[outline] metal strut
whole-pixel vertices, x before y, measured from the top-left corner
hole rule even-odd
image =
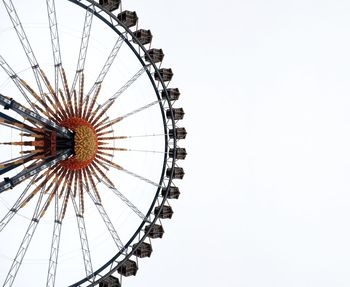
[[[148,183],[157,187],[161,187],[161,185],[157,184],[157,183],[150,180],[137,174],[126,169],[112,162],[108,162],[105,164],[116,169],[124,172],[138,179]]]
[[[47,281],[46,286],[49,287],[54,287],[55,285],[56,274],[58,259],[59,248],[61,235],[62,223],[64,215],[65,206],[64,202],[61,206],[60,210],[59,211],[58,205],[59,201],[58,194],[56,191],[55,198],[55,216],[53,233],[51,247],[49,263]],[[67,192],[68,188],[66,188]]]
[[[0,163],[0,175],[4,174],[9,171],[14,169],[26,163],[36,159],[36,154],[27,154],[29,155],[24,155],[11,161],[7,161],[6,163]]]
[[[37,61],[30,44],[23,28],[17,13],[13,4],[11,0],[3,0],[4,5],[6,9],[12,23],[14,27],[25,52],[30,63],[31,67],[33,67],[37,65]]]
[[[27,118],[35,122],[44,127],[50,128],[57,131],[58,133],[67,138],[71,138],[72,137],[72,133],[67,129],[63,127],[59,126],[54,122],[46,118],[41,116],[37,113],[30,110],[22,105],[16,101],[5,96],[1,94],[0,95],[0,105],[4,106],[6,110],[7,109],[10,109],[21,115],[22,117]]]
[[[59,78],[61,79],[64,89],[63,88],[67,101],[70,102],[71,100],[71,94],[70,94],[67,82],[66,75],[62,66],[62,62],[60,49],[59,36],[57,24],[57,19],[56,15],[55,2],[54,0],[46,0],[47,6],[47,12],[48,14],[50,31],[52,47],[54,61],[55,69],[55,92],[57,96],[59,89]],[[45,83],[48,87],[48,84],[45,80]]]
[[[88,93],[87,96],[89,96],[96,90],[99,85],[100,87],[102,83],[109,70],[115,59],[123,43],[123,39],[119,36],[119,37],[116,42],[105,63],[93,86]]]
[[[114,192],[123,202],[129,206],[132,211],[143,220],[145,220],[147,219],[145,215],[129,200],[116,188],[113,186],[108,185],[104,180],[102,180],[100,181],[104,184]]]
[[[25,196],[35,180],[37,178],[38,174],[34,176],[21,194],[15,203],[9,211],[3,218],[0,222],[0,232],[2,231],[9,222],[12,219],[19,209],[21,204],[22,204],[22,200]]]
[[[58,91],[58,78],[60,71],[60,67],[62,63],[61,56],[59,40],[59,37],[57,25],[57,21],[55,5],[55,1],[53,0],[46,0],[47,7],[47,11],[49,22],[50,33],[52,46],[52,50],[53,54],[55,70],[55,92],[57,95]]]
[[[93,196],[91,192],[86,192],[90,197],[94,203],[100,214],[105,224],[113,239],[119,250],[124,250],[124,245],[121,240],[112,223],[101,202],[100,202]]]
[[[148,66],[143,67],[129,80],[111,97],[103,104],[103,106],[107,104],[112,101],[112,102],[116,100],[119,96],[129,88],[142,74],[147,70],[150,65],[146,65]]]
[[[24,257],[27,251],[29,246],[38,224],[40,219],[40,215],[44,210],[45,207],[50,199],[50,195],[46,200],[42,207],[40,208],[44,193],[46,187],[44,186],[41,190],[39,198],[34,212],[32,220],[31,220],[27,230],[20,246],[5,280],[3,287],[10,287],[12,286],[18,271],[22,263]]]
[[[57,163],[62,160],[64,160],[70,156],[71,155],[71,151],[67,150],[56,157],[43,162],[41,164],[33,166],[24,170],[18,174],[13,177],[8,179],[1,182],[0,183],[0,193],[1,193],[19,184],[28,178],[37,174],[43,170],[47,168],[51,167]]]
[[[5,125],[18,130],[30,133],[41,133],[39,132],[34,130],[36,129],[32,127],[9,116],[1,112],[0,113],[0,124]]]
[[[79,210],[76,203],[72,193],[70,193],[71,200],[73,204],[76,215],[80,237],[81,245],[83,256],[84,264],[86,273],[86,277],[93,273],[93,271],[90,252],[87,234],[86,232],[85,221],[83,216]]]
[[[85,62],[88,49],[88,47],[90,36],[91,28],[92,24],[93,14],[90,10],[86,10],[85,20],[84,23],[84,27],[82,35],[80,48],[78,61],[77,65],[77,69],[75,74],[70,92],[72,94],[74,90],[79,77],[80,77],[83,72],[85,66]]]
[[[31,66],[37,83],[42,100],[45,102],[45,98],[43,94],[43,89],[41,84],[40,79],[44,79],[40,71],[39,65],[37,61],[28,39],[14,6],[11,0],[3,0],[3,2],[8,14],[17,34],[28,60]]]
[[[2,56],[0,56],[0,64],[3,69],[6,73],[12,80],[17,87],[20,92],[24,97],[33,110],[37,112],[36,108],[33,102],[30,100],[22,86],[22,84],[18,76],[8,64]]]
[[[50,256],[49,263],[48,273],[46,286],[49,287],[54,287],[55,283],[57,266],[57,263],[59,248],[61,233],[62,226],[62,222],[55,220],[51,246]]]
[[[104,129],[113,125],[116,123],[117,123],[126,118],[136,114],[149,108],[162,101],[160,99],[159,101],[155,101],[142,107],[128,113],[115,119],[109,121],[105,123],[104,123],[102,127],[96,130],[97,132],[100,130]],[[96,128],[100,126],[102,124],[99,124],[95,126]]]

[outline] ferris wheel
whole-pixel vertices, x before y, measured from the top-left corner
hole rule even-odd
[[[177,181],[183,178],[185,171],[177,164],[186,157],[186,150],[177,144],[186,138],[187,131],[181,124],[185,111],[176,104],[181,92],[170,84],[173,77],[172,69],[162,66],[164,51],[151,45],[155,42],[151,31],[140,27],[137,13],[123,8],[120,0],[69,0],[63,1],[3,0],[0,7],[0,105],[4,108],[0,114],[0,285],[7,286],[87,286],[114,287],[128,285],[124,277],[134,276],[145,257],[150,257],[153,251],[152,242],[164,236],[163,222],[172,218],[173,212],[170,202],[180,196]]]

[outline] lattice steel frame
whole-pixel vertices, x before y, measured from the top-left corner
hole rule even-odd
[[[175,153],[171,159],[168,155],[169,148],[176,149],[178,140],[169,138],[169,129],[176,129],[176,122],[172,113],[169,121],[165,115],[165,109],[173,109],[167,93],[167,86],[162,79],[159,71],[159,67],[152,61],[146,49],[133,34],[131,30],[124,25],[114,14],[106,10],[99,4],[92,0],[67,0],[89,11],[103,22],[122,38],[138,59],[145,70],[157,96],[163,120],[165,147],[164,159],[158,188],[153,201],[144,219],[134,234],[125,245],[124,250],[128,252],[125,256],[121,251],[114,255],[111,259],[98,269],[94,271],[91,275],[69,286],[71,287],[84,286],[96,286],[107,276],[111,275],[127,260],[133,255],[133,251],[147,238],[148,234],[144,229],[146,223],[149,223],[151,227],[155,225],[159,218],[159,214],[153,214],[153,210],[158,201],[161,208],[167,200],[167,196],[161,197],[161,188],[166,188],[166,194],[168,194],[173,178],[174,170],[176,166]],[[166,100],[162,101],[160,92],[151,71],[159,76],[161,89],[166,92]],[[165,172],[166,168],[171,168],[172,172],[169,178],[165,177]],[[144,62],[146,57],[149,59],[150,64]],[[140,50],[143,54],[141,56]]]
[[[176,135],[172,140],[169,135],[169,129],[176,130],[176,123],[173,112],[167,120],[166,111],[168,109],[172,110],[172,105],[167,90],[167,86],[163,80],[159,68],[161,67],[154,63],[147,50],[134,35],[132,31],[127,27],[112,13],[106,10],[96,2],[92,0],[67,0],[70,2],[86,10],[87,16],[84,26],[88,32],[84,32],[86,36],[81,44],[84,49],[83,55],[78,58],[84,63],[88,43],[83,42],[88,40],[92,19],[88,18],[90,14],[96,17],[103,22],[117,34],[122,41],[127,45],[137,58],[142,66],[141,70],[119,91],[109,101],[114,101],[124,90],[131,84],[129,82],[135,80],[145,71],[152,85],[158,100],[154,104],[159,103],[159,107],[161,112],[164,131],[164,155],[163,164],[156,193],[147,213],[144,216],[140,225],[122,249],[116,254],[112,255],[111,259],[98,269],[94,271],[89,269],[88,276],[80,281],[70,285],[70,287],[83,286],[95,286],[102,282],[103,279],[111,275],[127,260],[132,256],[134,252],[148,236],[151,229],[159,219],[159,214],[161,210],[156,215],[153,211],[155,206],[163,207],[166,202],[176,165],[176,153],[170,158],[168,153],[170,148],[176,150],[177,144]],[[38,173],[40,171],[53,165],[58,161],[66,158],[69,154],[63,153],[57,158],[31,170],[28,170],[26,174],[21,174],[11,179],[12,182],[0,187],[0,192],[14,185],[15,180],[23,180]],[[37,80],[41,96],[42,92],[39,80],[42,76],[35,58],[28,41],[27,57],[30,62]],[[57,36],[52,39],[54,45],[53,49],[56,67],[59,68],[61,64],[60,57],[56,57],[55,50],[58,45],[58,35],[56,35],[56,30],[51,31],[51,36]],[[53,1],[47,0],[48,6],[50,10],[54,11]],[[55,21],[50,21],[50,28],[57,28],[56,19],[52,18]],[[171,168],[171,174],[166,177],[165,170]],[[56,71],[56,80],[55,89],[57,92],[58,71]],[[165,94],[165,101],[161,96],[160,92],[162,89]],[[165,197],[161,195],[162,189],[166,189]],[[148,232],[145,231],[145,224],[149,224]],[[153,75],[158,75],[157,83]],[[19,24],[15,27],[23,28]],[[121,47],[117,45],[117,51]],[[80,67],[78,62],[78,73]],[[76,77],[73,86],[77,80]],[[4,0],[5,4],[9,4]]]

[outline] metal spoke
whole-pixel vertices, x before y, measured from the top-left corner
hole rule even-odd
[[[0,163],[0,175],[1,175],[24,164],[33,160],[37,159],[36,155],[34,154],[26,154],[28,155],[24,155],[15,160],[11,161],[7,161],[6,163]]]
[[[27,230],[24,238],[20,246],[20,248],[8,273],[3,286],[8,287],[12,286],[18,271],[22,263],[25,254],[27,250],[32,238],[38,224],[38,223],[39,222],[34,219],[30,222],[30,224]]]
[[[11,162],[22,159],[24,157],[22,156],[18,156],[20,157],[13,158],[8,160],[1,163],[2,165],[11,163]]]
[[[19,269],[21,266],[24,257],[27,251],[33,236],[39,223],[40,217],[50,199],[51,195],[47,198],[45,203],[41,206],[42,201],[45,190],[45,185],[41,190],[40,195],[35,208],[34,213],[21,244],[11,266],[4,283],[2,287],[8,287],[12,286]]]
[[[46,118],[41,116],[41,115],[30,110],[26,108],[22,105],[16,101],[12,99],[1,94],[0,95],[0,105],[4,106],[5,108],[10,109],[21,115],[23,118],[28,119],[32,122],[34,122],[41,126],[46,128],[47,129],[51,129],[55,130],[63,136],[67,138],[68,138],[73,135],[72,134],[69,130],[61,126],[59,126],[54,122]]]
[[[119,140],[123,139],[140,138],[149,137],[166,136],[166,134],[150,134],[148,135],[140,135],[124,136],[115,136],[111,137],[99,136],[99,140],[112,140],[119,139]]]
[[[50,255],[49,266],[47,281],[46,286],[49,287],[53,287],[55,284],[56,273],[57,267],[57,263],[59,248],[62,224],[60,221],[55,221],[52,239]]]
[[[57,25],[57,21],[55,5],[55,1],[53,0],[46,0],[47,7],[47,11],[49,22],[50,33],[52,46],[52,50],[53,54],[55,70],[55,92],[57,95],[58,91],[58,78],[60,71],[60,66],[62,65],[61,54],[60,50],[59,37]]]
[[[61,160],[65,160],[70,154],[70,150],[62,152],[58,157],[46,161],[42,161],[42,162],[35,166],[29,167],[25,169],[16,175],[8,179],[9,180],[0,181],[0,193],[1,193],[19,184],[25,180],[26,179],[37,174],[43,170],[51,167]]]
[[[161,187],[160,185],[150,180],[135,173],[128,170],[113,162],[102,157],[98,155],[96,155],[97,158],[102,160],[107,163],[105,164],[107,165],[121,171],[141,180],[146,182],[157,187]]]
[[[119,122],[124,119],[136,114],[149,108],[160,102],[161,101],[155,101],[151,103],[139,108],[132,111],[126,114],[115,119],[111,120],[106,123],[100,128],[99,128],[95,131],[98,132]],[[96,128],[100,126],[102,124],[98,124],[94,127]]]
[[[31,133],[35,132],[35,128],[21,122],[5,114],[0,112],[0,124],[19,130],[24,132]],[[40,132],[36,132],[37,134]]]
[[[146,150],[129,149],[118,148],[115,148],[119,150],[117,151],[124,151],[137,152],[148,153],[152,153],[164,155],[167,152],[162,151]]]
[[[119,250],[123,250],[124,248],[124,244],[123,244],[110,219],[101,202],[100,202],[93,196],[91,192],[86,192],[90,197],[94,203],[100,214],[105,224],[113,239]]]
[[[74,90],[79,77],[81,76],[84,70],[86,57],[87,53],[90,36],[91,29],[93,16],[92,12],[88,9],[85,16],[84,27],[82,35],[80,48],[77,66],[76,72],[73,81],[70,93],[73,93]]]
[[[150,134],[148,135],[140,135],[126,136],[128,138],[137,138],[150,137],[165,136],[167,135],[165,134]]]
[[[21,131],[24,132],[22,131],[28,132],[26,129],[15,126],[5,122],[5,120],[1,119],[0,120],[0,125],[5,126],[10,128],[15,129],[19,131]]]
[[[149,65],[147,65],[143,67],[129,80],[111,97],[103,104],[103,106],[108,104],[108,103],[112,101],[113,102],[123,93],[145,72],[148,69]]]
[[[64,202],[61,206],[60,211],[58,207],[59,197],[58,193],[56,190],[55,197],[55,216],[53,233],[51,247],[48,272],[46,287],[54,287],[55,285],[56,274],[58,258],[59,249],[61,234],[63,215],[65,209],[65,205]]]
[[[22,24],[20,20],[13,4],[11,0],[3,0],[3,2],[8,14],[17,34],[28,60],[31,66],[37,83],[42,100],[45,102],[45,98],[43,96],[43,91],[42,86],[40,80],[42,77],[39,66],[26,34],[23,28]]]
[[[91,259],[90,249],[89,248],[88,239],[86,231],[85,222],[83,215],[79,210],[72,193],[70,193],[71,200],[76,214],[76,218],[77,220],[80,238],[81,245],[83,256],[84,264],[85,268],[86,276],[89,276],[93,271]]]
[[[3,218],[0,222],[0,233],[11,220],[17,212],[19,209],[22,203],[22,201],[25,196],[35,180],[37,178],[38,174],[32,178],[24,190],[18,198],[12,207],[9,211]]]
[[[121,167],[117,168],[117,169],[122,171],[136,178],[138,178],[138,179],[146,182],[157,187],[161,187],[160,185],[150,180],[139,175],[135,173],[125,169]]]
[[[18,126],[14,125],[12,124],[14,123],[10,123],[3,119],[0,119],[0,125],[5,126],[3,127],[8,127],[8,128],[17,130],[23,132],[32,132],[28,130],[27,130],[23,127]]]
[[[108,185],[104,180],[102,180],[100,181],[104,184],[114,192],[127,206],[129,206],[132,211],[143,220],[145,220],[147,219],[145,215],[129,200],[119,191],[116,187]]]
[[[89,92],[88,92],[86,97],[89,97],[102,83],[109,70],[115,59],[120,49],[123,42],[123,39],[119,36],[106,61],[100,73],[97,78],[97,79],[92,87]]]
[[[14,71],[8,64],[2,56],[0,56],[0,64],[2,68],[11,79],[17,87],[20,92],[24,97],[28,103],[34,111],[37,111],[35,106],[33,102],[30,100],[22,86],[23,85],[21,80],[17,74]]]

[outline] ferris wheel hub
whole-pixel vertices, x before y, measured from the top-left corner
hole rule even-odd
[[[83,126],[79,126],[75,131],[74,142],[74,146],[75,158],[80,161],[92,160],[95,155],[97,148],[97,138],[95,133],[94,130],[89,127]]]
[[[61,125],[74,131],[74,135],[73,140],[74,152],[74,156],[60,163],[65,169],[75,170],[82,169],[89,165],[94,159],[98,148],[98,142],[96,132],[92,125],[86,120],[82,118],[75,117],[72,117],[62,120],[60,124]]]

